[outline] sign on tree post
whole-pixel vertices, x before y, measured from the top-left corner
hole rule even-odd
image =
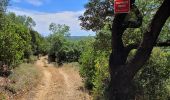
[[[130,0],[114,0],[114,12],[117,13],[129,13],[130,11]]]

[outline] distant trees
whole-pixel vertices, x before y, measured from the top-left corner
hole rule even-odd
[[[49,25],[49,29],[52,33],[53,35],[55,32],[55,35],[67,36],[71,35],[69,33],[70,27],[64,24],[64,25],[52,23]]]
[[[31,43],[33,55],[43,54],[44,55],[48,54],[49,46],[49,44],[46,38],[47,37],[44,37],[36,31],[35,31],[31,29],[30,32],[32,39],[31,38]]]
[[[49,54],[48,52],[49,58],[49,60],[53,62],[55,62],[55,61],[59,64],[61,64],[65,62],[71,62],[78,61],[81,51],[81,46],[78,45],[78,42],[75,42],[68,40],[69,34],[70,36],[69,31],[69,26],[63,25],[59,25],[61,24],[56,25],[55,23],[51,23],[49,27],[49,29],[52,33],[48,38],[48,40],[50,45]]]

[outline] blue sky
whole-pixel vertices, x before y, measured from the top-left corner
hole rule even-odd
[[[49,24],[52,22],[56,23],[57,24],[65,24],[69,26],[70,26],[70,31],[71,35],[76,36],[81,36],[94,35],[94,33],[90,31],[81,30],[80,26],[79,25],[80,21],[78,20],[78,16],[82,15],[85,9],[84,10],[84,5],[89,1],[87,0],[11,0],[10,5],[8,9],[9,12],[14,12],[18,15],[26,15],[32,17],[35,21],[37,25],[36,24],[35,30],[36,30],[45,36],[49,34],[50,33],[48,29]]]

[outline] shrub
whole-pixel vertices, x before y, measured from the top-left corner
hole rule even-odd
[[[134,80],[133,93],[130,93],[137,97],[138,96],[142,97],[145,100],[167,100],[170,95],[169,85],[170,73],[170,63],[169,56],[170,58],[170,53],[159,48],[154,48],[154,49],[151,56],[149,60],[141,70],[139,71]],[[109,83],[109,79],[108,60],[108,53],[103,51],[95,51],[92,46],[87,46],[87,47],[82,54],[80,58],[80,72],[83,77],[85,81],[85,84],[87,88],[91,89],[94,99],[101,100],[107,99],[107,91]],[[135,50],[133,50],[130,55],[131,58],[134,53],[135,55]]]
[[[136,76],[135,79],[135,84],[137,85],[136,92],[137,93],[139,92],[140,95],[144,96],[144,99],[147,100],[168,100],[168,96],[170,96],[167,90],[167,88],[166,86],[168,81],[166,80],[170,79],[170,67],[168,57],[170,57],[170,53],[166,52],[159,48],[154,48],[154,49],[150,58],[146,65],[142,68]]]
[[[4,19],[5,23],[1,26],[3,28],[0,31],[0,61],[2,61],[6,64],[12,66],[12,67],[17,65],[18,63],[19,65],[24,57],[24,53],[29,52],[30,52],[31,48],[30,41],[31,41],[31,37],[29,33],[29,29],[21,24],[12,22],[16,19],[12,19],[11,20],[10,15],[7,14]]]
[[[80,64],[80,74],[84,79],[86,89],[87,88],[91,90],[92,89],[94,85],[93,84],[93,79],[95,76],[96,69],[95,68],[95,54],[93,46],[92,46],[94,41],[92,40],[87,40],[86,44],[84,45],[85,47],[81,55],[80,56],[79,62]]]
[[[94,99],[104,99],[106,94],[107,94],[107,91],[109,83],[109,74],[108,59],[109,57],[107,56],[109,55],[104,52],[97,52],[97,55],[95,61],[95,70],[96,68],[95,77],[93,79],[93,85],[94,83],[93,92]]]
[[[79,56],[80,58],[81,50],[81,46],[79,46],[77,42],[74,42],[66,40],[65,41],[60,39],[57,40],[56,38],[55,44],[51,46],[53,47],[50,48],[49,55],[49,61],[52,62],[57,62],[59,65],[66,62],[78,62]]]
[[[95,65],[94,59],[95,60],[94,52],[89,49],[90,50],[88,50],[81,55],[79,62],[81,64],[80,67],[80,73],[83,78],[84,78],[85,86],[86,88],[91,89],[93,88],[93,79],[95,76],[95,74],[96,70],[94,65]]]

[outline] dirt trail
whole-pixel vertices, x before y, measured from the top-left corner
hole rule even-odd
[[[83,89],[83,85],[82,80],[77,70],[70,64],[66,64],[59,68],[58,68],[51,64],[47,64],[45,57],[42,58],[36,62],[36,66],[42,71],[43,75],[42,79],[39,85],[33,89],[19,100],[91,100],[90,97],[87,92]]]

